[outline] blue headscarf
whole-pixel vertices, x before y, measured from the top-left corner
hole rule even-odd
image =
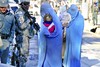
[[[71,15],[71,19],[73,19],[71,21],[68,25],[67,27],[68,27],[73,24],[74,24],[72,21],[74,21],[76,18],[80,13],[77,6],[74,4],[72,4],[69,8],[67,12]]]
[[[72,4],[68,10],[67,12],[70,13],[70,14],[73,20],[75,17],[76,17],[79,11],[77,6],[74,4]]]
[[[45,16],[45,14],[50,14],[52,16],[52,19],[55,25],[56,25],[56,28],[55,31],[54,31],[55,33],[52,34],[49,33],[49,31],[44,30],[46,31],[46,34],[50,35],[48,37],[54,37],[57,36],[61,31],[57,31],[59,29],[59,30],[62,30],[62,26],[60,21],[59,18],[57,16],[56,12],[52,8],[48,2],[45,2],[42,4],[42,6],[41,6],[41,16],[42,16],[42,18]],[[41,24],[42,28],[44,28],[45,29],[46,27],[43,25],[43,23]],[[41,22],[43,22],[43,18]],[[44,27],[45,27],[45,28]]]

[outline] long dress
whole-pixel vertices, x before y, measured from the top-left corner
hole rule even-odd
[[[82,38],[84,26],[84,19],[80,12],[79,11],[76,5],[72,4],[70,8],[68,9],[68,13],[70,13],[72,19],[68,26],[66,28],[66,47],[64,59],[64,64],[63,62],[64,67],[81,67],[80,63],[81,55],[81,50]]]
[[[39,60],[38,67],[62,67],[62,52],[61,54],[62,50],[62,26],[60,21],[52,7],[49,5],[50,4],[46,2],[42,4],[41,7],[41,14],[42,18],[44,18],[42,17],[46,14],[50,14],[52,17],[53,22],[55,26],[55,28],[54,32],[50,33],[48,29],[43,23],[44,22],[43,19],[42,20],[41,19],[40,28],[39,37],[38,35],[39,39],[38,37],[39,41]]]

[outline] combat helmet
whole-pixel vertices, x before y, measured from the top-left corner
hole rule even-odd
[[[30,0],[20,0],[19,3],[19,4],[23,2],[30,2]]]

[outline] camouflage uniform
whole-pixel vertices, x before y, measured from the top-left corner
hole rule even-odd
[[[20,7],[16,12],[15,14],[16,20],[17,21],[16,24],[16,42],[21,48],[22,46],[21,53],[24,54],[26,56],[28,56],[28,52],[29,53],[28,51],[29,47],[28,49],[29,43],[30,31],[33,33],[32,29],[33,31],[32,25],[28,24],[30,23],[30,19],[25,15],[25,11]],[[21,4],[23,2],[29,2],[29,0],[21,0]]]

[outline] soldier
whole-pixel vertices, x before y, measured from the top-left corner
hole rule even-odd
[[[98,21],[97,17],[98,13],[98,10],[97,3],[94,3],[93,6],[93,24],[96,25],[97,25]]]
[[[29,53],[28,51],[29,47],[28,49],[29,43],[29,39],[31,32],[33,34],[32,30],[33,32],[33,27],[31,21],[34,22],[36,21],[33,21],[33,19],[30,19],[28,16],[28,11],[30,3],[30,1],[28,0],[21,0],[19,4],[20,5],[19,9],[15,12],[16,22],[16,41],[17,45],[21,47],[21,54],[25,56],[26,57],[27,57]],[[34,19],[34,20],[35,20],[36,19]]]
[[[1,63],[5,63],[6,65],[7,61],[9,52],[9,44],[12,43],[14,37],[15,25],[15,20],[13,14],[11,14],[8,10],[8,1],[6,0],[0,0],[0,39],[2,43],[2,45],[0,44],[1,45],[0,49],[0,53]]]

